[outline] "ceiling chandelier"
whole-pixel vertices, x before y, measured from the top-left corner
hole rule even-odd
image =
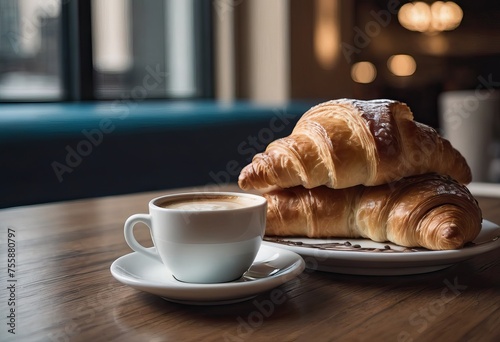
[[[459,5],[451,1],[437,1],[430,4],[420,1],[403,4],[398,13],[398,20],[402,26],[409,30],[431,34],[440,32],[453,30],[459,26],[463,17],[463,12]]]

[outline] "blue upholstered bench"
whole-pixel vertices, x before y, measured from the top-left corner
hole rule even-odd
[[[260,106],[244,102],[223,104],[212,101],[182,101],[178,102],[160,101],[129,102],[125,101],[82,103],[9,104],[0,104],[0,207],[5,207],[72,199],[166,189],[187,186],[201,186],[209,184],[235,182],[240,169],[249,162],[254,154],[262,150],[272,140],[289,134],[298,119],[312,105],[308,103],[291,103],[284,107]]]

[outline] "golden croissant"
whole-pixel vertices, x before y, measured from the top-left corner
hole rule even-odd
[[[401,246],[412,247],[422,247],[433,250],[459,249],[466,243],[475,239],[481,228],[482,214],[477,202],[465,186],[460,184],[448,176],[433,174],[427,174],[400,179],[396,182],[372,187],[358,186],[342,189],[332,189],[325,186],[309,189],[300,186],[287,189],[280,189],[264,194],[268,201],[266,236],[301,236],[313,238],[367,238],[377,242],[389,241]]]
[[[340,99],[323,103],[313,107],[302,116],[289,136],[271,142],[263,153],[256,154],[250,164],[244,167],[239,176],[238,185],[244,190],[274,187],[286,188],[301,185],[307,188],[312,188],[323,185],[332,188],[345,188],[361,184],[369,186],[383,184],[409,176],[433,172],[450,176],[465,185],[471,181],[471,171],[462,155],[456,150],[432,128],[413,120],[413,114],[406,104],[391,100],[376,100],[366,101],[347,99]]]

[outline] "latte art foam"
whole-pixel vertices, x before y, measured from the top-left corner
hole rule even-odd
[[[157,205],[161,207],[169,209],[176,209],[190,211],[205,211],[228,210],[241,208],[257,204],[253,199],[234,196],[212,196],[214,197],[199,198],[181,199],[166,201]]]

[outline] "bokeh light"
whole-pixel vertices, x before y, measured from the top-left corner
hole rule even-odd
[[[416,61],[412,56],[404,54],[397,54],[399,55],[394,55],[389,58],[387,62],[387,65],[391,73],[397,76],[409,76],[414,74],[416,70]]]
[[[430,5],[421,1],[407,3],[401,7],[398,13],[398,19],[401,25],[409,30],[428,33],[453,30],[459,26],[463,17],[463,11],[457,4],[451,1],[436,1]]]
[[[361,61],[363,62],[358,62],[352,65],[351,70],[351,75],[352,79],[356,82],[365,84],[373,82],[375,79],[377,74],[376,67],[371,62],[365,61]]]

